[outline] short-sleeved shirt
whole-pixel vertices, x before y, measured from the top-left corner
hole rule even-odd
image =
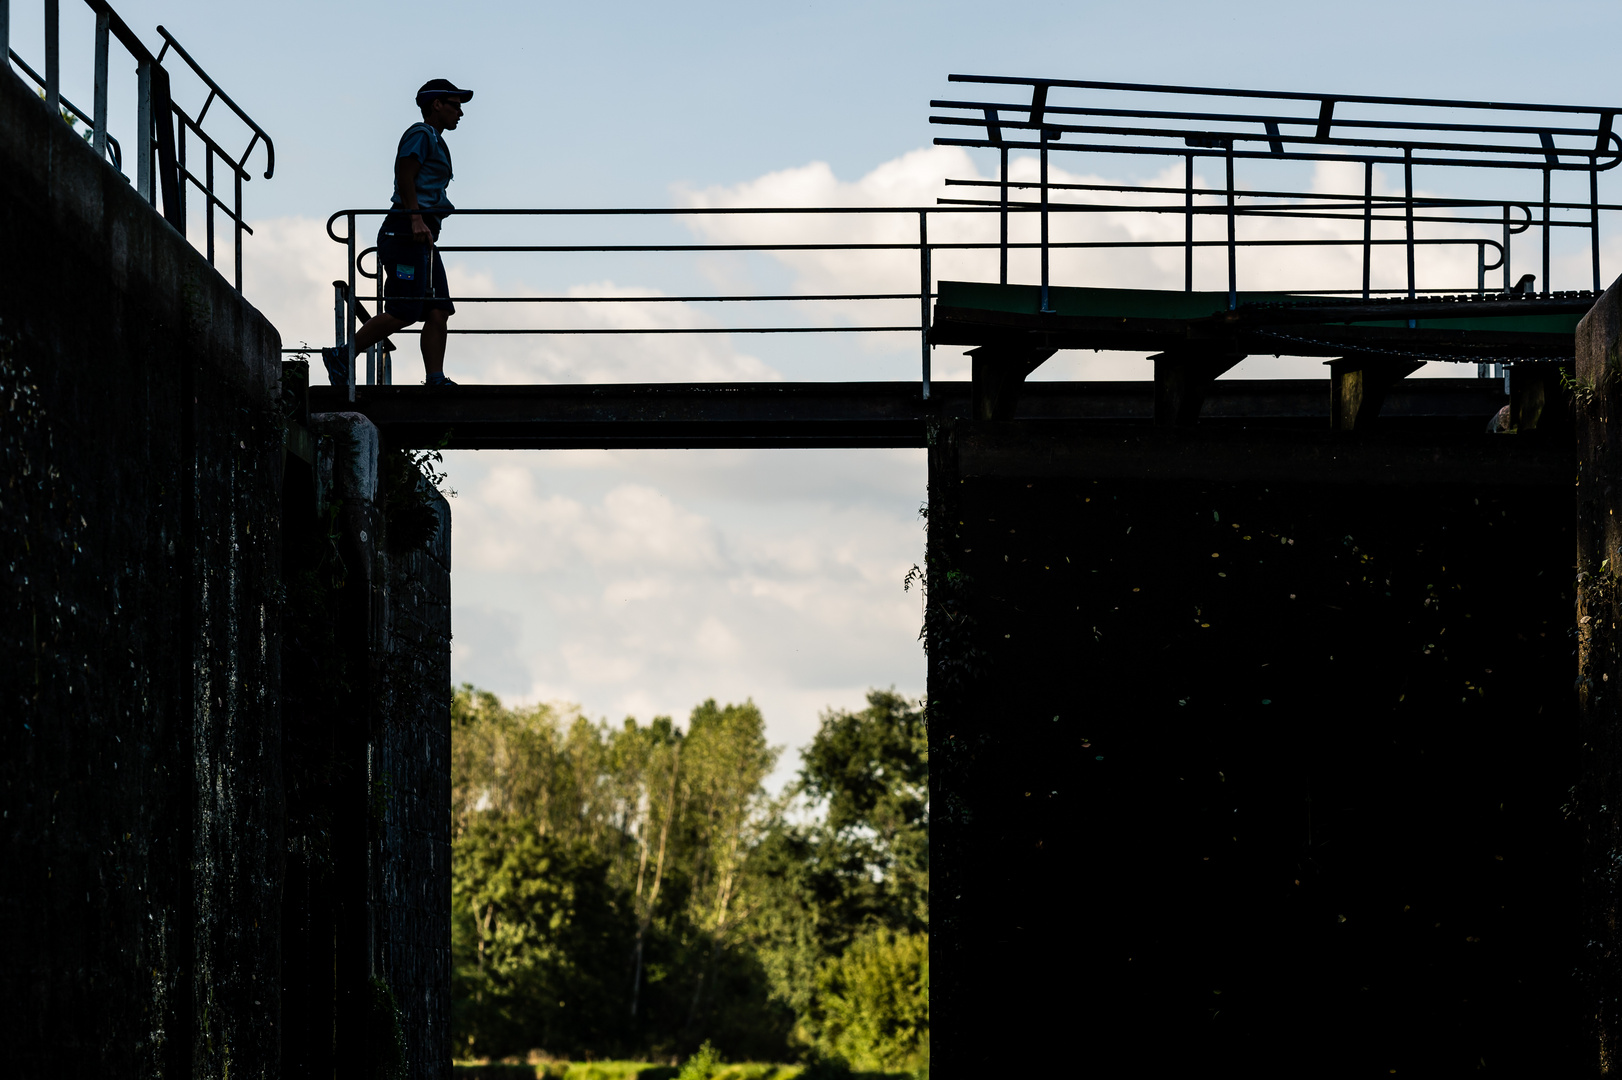
[[[453,177],[452,159],[442,134],[426,122],[412,125],[401,137],[396,156],[396,167],[401,159],[412,158],[422,163],[414,181],[418,206],[423,211],[449,211],[455,209],[447,196],[448,185]],[[397,180],[391,204],[396,209],[405,208]],[[425,219],[437,236],[443,213]]]

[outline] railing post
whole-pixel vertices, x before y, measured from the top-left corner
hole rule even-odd
[[[919,210],[920,290],[921,373],[922,381],[922,400],[929,400],[931,388],[931,348],[929,340],[930,316],[930,302],[932,290],[932,274],[930,252],[927,234],[927,211]],[[380,281],[382,271],[379,266]]]
[[[9,72],[10,66],[9,33],[10,25],[9,10],[10,0],[0,0],[0,61],[4,62]]]
[[[352,403],[355,399],[356,360],[355,343],[358,327],[356,305],[356,218],[353,212],[347,215],[348,232],[347,241],[348,262],[347,267],[347,336],[339,343],[347,350],[348,399]],[[238,247],[240,251],[240,231]],[[430,283],[432,278],[430,263]],[[240,192],[240,180],[237,188]]]
[[[1001,194],[1000,217],[1000,283],[1006,285],[1008,281],[1009,207],[1008,148],[1004,145],[1000,150],[1000,182]]]
[[[1405,147],[1404,154],[1407,279],[1407,297],[1414,300],[1416,294],[1415,244],[1414,225],[1413,184],[1412,147]],[[1411,328],[1415,320],[1409,320]]]
[[[243,236],[242,207],[242,178],[240,169],[233,167],[234,183],[234,217],[233,221],[235,262],[234,270],[236,290],[240,293],[242,286],[242,258]]]
[[[1233,148],[1233,142],[1230,138],[1227,142],[1226,165],[1227,228],[1227,235],[1229,310],[1235,310],[1237,306],[1236,233],[1236,202]]]
[[[1190,154],[1185,156],[1185,291],[1193,292],[1194,264],[1194,156]]]
[[[207,257],[210,265],[214,267],[216,258],[215,243],[214,182],[213,149],[205,143],[205,181],[207,189],[205,193],[205,225]]]
[[[60,113],[60,53],[59,0],[45,0],[44,15],[46,86],[46,106],[53,115]]]
[[[110,14],[107,10],[98,10],[96,20],[94,64],[93,147],[98,156],[105,158],[107,147]]]
[[[344,343],[344,327],[345,305],[342,281],[334,281],[334,338],[335,348],[341,348]]]
[[[152,104],[152,66],[150,60],[142,59],[138,61],[137,112],[137,189],[139,196],[150,204],[154,203],[153,176],[153,138],[154,126]]]
[[[1372,248],[1372,202],[1373,160],[1367,160],[1365,166],[1364,224],[1362,294],[1364,300],[1370,299]]]
[[[176,200],[179,218],[183,222],[188,221],[187,208],[187,152],[186,124],[177,117],[176,130],[176,151],[175,162],[176,184]],[[186,235],[187,229],[181,228],[182,235]],[[213,266],[212,257],[209,264]]]
[[[1050,280],[1049,251],[1049,201],[1048,178],[1048,149],[1049,129],[1043,127],[1040,133],[1040,192],[1041,198],[1040,221],[1040,252],[1041,264],[1040,305],[1039,310],[1044,313],[1051,312],[1049,293]]]
[[[1544,292],[1552,292],[1550,267],[1551,221],[1551,170],[1545,166],[1543,170],[1543,217],[1542,240],[1542,283]]]
[[[1503,273],[1504,291],[1507,293],[1511,287],[1511,267],[1510,263],[1511,253],[1511,205],[1506,203],[1503,209]]]
[[[1593,290],[1597,295],[1603,292],[1600,261],[1599,202],[1597,184],[1597,159],[1591,160],[1590,177],[1591,247]]]

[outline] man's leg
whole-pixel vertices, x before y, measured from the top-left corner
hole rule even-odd
[[[420,337],[420,347],[426,373],[430,377],[443,373],[448,331],[448,318],[451,313],[439,308],[431,308],[425,314],[425,318]]]
[[[360,354],[388,335],[409,325],[407,321],[385,312],[373,317],[358,329],[355,341],[356,353]]]

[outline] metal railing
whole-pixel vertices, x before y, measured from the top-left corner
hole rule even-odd
[[[540,208],[455,210],[452,219],[612,219],[817,218],[831,231],[841,219],[882,217],[907,219],[914,238],[879,242],[788,242],[763,238],[754,241],[673,243],[459,244],[437,246],[443,254],[538,254],[558,257],[666,253],[696,255],[743,252],[783,255],[813,252],[912,253],[917,273],[906,289],[862,292],[726,293],[604,296],[482,296],[454,294],[442,298],[460,305],[585,305],[658,304],[750,306],[834,302],[871,305],[908,301],[917,302],[917,320],[904,322],[802,321],[792,324],[631,327],[577,326],[452,326],[450,334],[512,336],[580,336],[918,334],[921,396],[929,398],[931,374],[931,303],[935,298],[937,255],[953,252],[1001,252],[1002,280],[1006,283],[1008,251],[1041,253],[1045,271],[1048,251],[1110,250],[1183,246],[1183,241],[1008,240],[1007,214],[1039,214],[1041,207],[1012,201],[1004,205],[941,205],[930,207],[783,207],[558,209]],[[376,248],[364,242],[361,221],[400,213],[394,209],[355,209],[339,210],[327,219],[328,238],[346,247],[346,277],[335,282],[335,345],[352,347],[358,326],[367,318],[358,298],[370,293],[379,311],[384,307],[383,280],[375,265]],[[1472,286],[1438,290],[1457,293],[1484,287],[1485,273],[1499,265],[1486,259],[1489,250],[1501,259],[1501,245],[1484,238],[1421,238],[1419,245],[1461,245],[1477,249],[1477,280]],[[356,385],[387,383],[388,349],[374,345],[365,355],[364,376],[353,352],[348,363],[350,400]],[[993,216],[1000,221],[1000,235],[982,240],[943,239],[945,220],[991,223]],[[1267,242],[1268,246],[1314,246],[1342,241],[1304,239]],[[1194,241],[1194,246],[1216,246],[1221,241]],[[1375,245],[1402,241],[1376,240]]]
[[[438,245],[440,253],[529,253],[550,255],[749,252],[771,254],[802,252],[916,252],[916,288],[867,292],[730,293],[635,296],[448,296],[456,304],[612,305],[632,303],[693,304],[723,303],[733,305],[835,302],[859,304],[917,302],[918,320],[901,323],[810,322],[798,324],[659,327],[451,327],[451,334],[547,336],[728,335],[919,334],[922,397],[930,396],[930,303],[934,298],[932,256],[942,250],[992,250],[996,242],[930,242],[930,218],[986,215],[978,208],[944,207],[734,208],[494,209],[454,210],[453,218],[610,219],[633,217],[673,220],[722,217],[820,217],[830,221],[842,218],[903,217],[916,229],[916,240],[879,242],[707,242],[683,243],[485,244]],[[340,210],[327,219],[328,237],[346,247],[347,278],[335,282],[336,346],[349,345],[349,394],[352,401],[358,373],[352,342],[364,316],[358,303],[360,278],[371,279],[378,311],[384,306],[383,279],[376,269],[367,269],[365,259],[376,254],[375,246],[362,246],[359,221],[401,213],[395,209],[353,209]],[[377,383],[388,360],[376,345],[366,356],[365,384]]]
[[[211,266],[215,266],[215,210],[231,220],[234,240],[234,285],[239,293],[242,286],[242,235],[253,232],[242,216],[242,182],[251,179],[246,162],[262,139],[266,154],[265,179],[274,175],[273,141],[218,85],[161,25],[157,28],[166,43],[156,57],[105,0],[84,0],[95,16],[93,108],[87,113],[61,96],[60,55],[60,0],[43,0],[45,71],[42,77],[10,46],[10,0],[0,0],[0,50],[41,89],[48,110],[69,113],[78,121],[90,116],[90,141],[96,152],[123,174],[123,149],[108,132],[109,42],[115,37],[136,63],[137,128],[135,178],[138,194],[156,208],[161,203],[163,215],[183,236],[187,234],[187,184],[196,188],[205,199],[206,255]],[[171,47],[210,91],[195,119],[173,100],[168,72],[161,62]],[[253,134],[242,154],[232,155],[203,129],[204,119],[216,100],[222,102]],[[229,205],[216,194],[216,157],[224,164],[233,181],[233,197]],[[205,149],[202,178],[187,167],[188,138],[196,140]]]
[[[1349,247],[1361,250],[1361,273],[1317,288],[1294,283],[1279,291],[1374,300],[1381,296],[1487,295],[1489,274],[1501,270],[1503,292],[1527,292],[1527,283],[1512,284],[1513,239],[1536,227],[1542,231],[1542,281],[1548,296],[1552,234],[1563,227],[1589,231],[1595,291],[1599,288],[1600,214],[1622,208],[1599,199],[1599,176],[1622,162],[1622,139],[1611,131],[1617,109],[1317,95],[955,75],[952,80],[1018,88],[1023,101],[932,101],[932,123],[975,130],[935,139],[937,144],[998,151],[996,179],[947,180],[948,191],[970,189],[926,207],[700,207],[645,209],[487,209],[454,211],[457,221],[501,218],[507,236],[523,222],[589,221],[601,232],[615,219],[683,221],[702,235],[717,217],[755,219],[758,227],[722,229],[730,241],[459,244],[440,248],[443,253],[528,253],[562,259],[582,255],[764,253],[786,259],[807,252],[911,253],[917,276],[885,290],[613,296],[449,296],[467,305],[781,304],[917,302],[917,320],[872,322],[817,320],[757,325],[454,327],[450,333],[512,335],[918,334],[921,394],[929,397],[931,301],[935,298],[937,257],[950,252],[997,252],[999,283],[1010,283],[1010,255],[1034,259],[1041,312],[1049,311],[1057,255],[1068,285],[1116,284],[1118,265],[1074,261],[1076,252],[1183,251],[1183,290],[1194,291],[1198,251],[1225,251],[1227,308],[1240,306],[1239,252]],[[363,278],[381,307],[383,288],[360,227],[395,210],[349,208],[328,218],[328,237],[346,247],[347,276],[336,284],[337,345],[355,341]],[[1059,150],[1097,155],[1168,156],[1181,165],[1183,184],[1050,180],[1049,157]],[[1416,169],[1428,178],[1542,174],[1541,198],[1416,188]],[[1303,190],[1288,169],[1325,162],[1354,166],[1362,172],[1361,192]],[[1088,217],[1180,215],[1183,229],[1142,230],[1131,240],[1080,229]],[[834,222],[877,215],[903,216],[909,225],[881,242],[841,242]],[[817,217],[825,240],[790,242],[772,234],[768,219]],[[1588,177],[1587,200],[1554,199],[1553,178],[1568,174]],[[1259,173],[1258,163],[1284,166],[1268,185],[1240,188],[1235,173],[1239,163]],[[1433,266],[1420,254],[1461,248],[1474,257],[1468,282],[1461,259]],[[1188,109],[1189,96],[1249,101],[1244,110]],[[1196,163],[1213,158],[1225,168],[1221,187],[1196,182]],[[1375,190],[1378,168],[1401,167],[1401,193]],[[1376,252],[1400,251],[1406,259],[1400,277],[1385,266],[1376,282]],[[1010,154],[1035,152],[1036,176],[1012,177]],[[365,367],[366,383],[387,379],[386,356],[374,350]],[[1113,102],[1060,100],[1059,90],[1117,97]],[[1270,222],[1269,235],[1246,235],[1240,222]],[[1215,218],[1227,228],[1202,235],[1195,223]],[[348,366],[351,398],[359,371],[352,355]],[[1449,120],[1450,110],[1470,116],[1468,123]],[[972,197],[994,187],[996,198]]]
[[[1238,249],[1273,246],[1358,246],[1363,251],[1360,287],[1308,290],[1332,294],[1423,294],[1466,290],[1419,287],[1415,256],[1421,247],[1473,242],[1479,246],[1477,291],[1485,291],[1487,271],[1503,269],[1505,290],[1511,289],[1511,238],[1535,226],[1542,230],[1541,283],[1550,290],[1552,235],[1561,227],[1589,231],[1593,291],[1600,291],[1600,213],[1622,208],[1599,200],[1599,177],[1622,162],[1622,140],[1612,128],[1621,108],[1336,95],[954,74],[949,80],[1015,91],[1015,100],[932,100],[930,123],[977,132],[935,138],[935,144],[998,151],[998,179],[947,181],[957,187],[999,188],[999,198],[951,201],[1000,209],[1004,240],[1010,211],[1036,210],[1045,242],[1051,214],[1143,213],[1183,215],[1186,229],[1180,243],[1148,242],[1118,246],[1181,247],[1185,252],[1185,290],[1194,291],[1196,248],[1225,248],[1230,307],[1238,305]],[[1184,165],[1182,186],[1049,183],[1049,158],[1057,151],[1088,155],[1166,158]],[[1327,194],[1276,184],[1247,189],[1237,186],[1237,163],[1277,163],[1272,175],[1287,177],[1290,165],[1329,163],[1361,165],[1364,183],[1360,194]],[[1507,171],[1542,175],[1541,198],[1416,195],[1416,168],[1433,180],[1473,173],[1472,184]],[[1240,238],[1239,220],[1246,218],[1361,221],[1361,238]],[[1401,288],[1371,289],[1373,253],[1393,245],[1406,252],[1406,282]],[[1088,200],[1054,201],[1054,192],[1177,195],[1182,202],[1159,205]],[[1498,232],[1498,238],[1418,237],[1418,227],[1436,224],[1482,226]],[[1580,202],[1552,198],[1553,177],[1578,173],[1588,178],[1588,198]],[[1039,179],[1015,182],[1009,178],[1010,151],[1035,152]],[[1403,194],[1376,194],[1376,166],[1401,167]],[[1196,185],[1195,166],[1202,158],[1223,164],[1226,182],[1218,187]],[[1227,223],[1225,238],[1196,240],[1195,219],[1220,215]],[[1402,237],[1375,237],[1376,223],[1401,222]],[[1046,311],[1049,267],[1045,245],[1040,273]],[[1036,200],[1012,199],[1010,192],[1037,192]],[[1555,211],[1579,213],[1577,218],[1556,218]]]

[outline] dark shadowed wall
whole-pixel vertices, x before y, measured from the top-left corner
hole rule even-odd
[[[15,77],[0,74],[0,576],[11,598],[0,609],[0,896],[0,1036],[6,1077],[343,1077],[355,1080],[441,1080],[449,1075],[449,509],[399,450],[384,448],[363,416],[307,416],[302,364],[282,365],[277,331]]]
[[[0,959],[0,1020],[10,1076],[268,1076],[277,1074],[282,804],[278,686],[280,418],[277,402],[278,333],[15,76],[0,73],[0,454],[4,455],[0,516],[3,648],[0,652],[0,921],[8,928]]]
[[[1072,1075],[1205,1075],[1214,1068],[1270,1076],[1586,1075],[1595,1068],[1581,965],[1578,836],[1567,816],[1579,765],[1573,674],[1571,454],[1558,446],[1443,434],[1434,445],[1304,436],[1207,438],[1195,433],[1136,434],[1138,466],[1078,455],[1063,468],[1011,424],[996,470],[972,468],[972,424],[945,427],[932,453],[928,616],[932,761],[934,1056],[941,1077],[980,1076],[1011,1060]],[[1478,438],[1532,461],[1554,453],[1565,466],[1511,478],[1471,457]],[[1411,456],[1411,469],[1356,471],[1331,459],[1356,450]],[[1246,479],[1218,480],[1196,474],[1240,445],[1257,460]],[[1142,464],[1162,451],[1185,464],[1156,477]]]

